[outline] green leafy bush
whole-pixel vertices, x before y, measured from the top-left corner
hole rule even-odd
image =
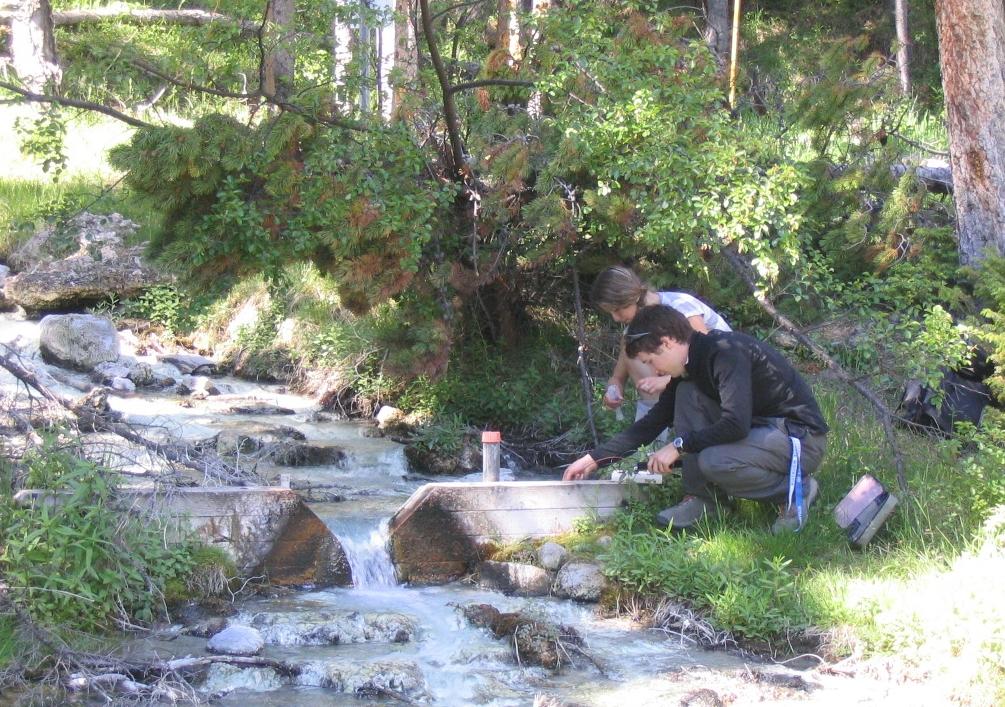
[[[63,451],[50,447],[27,458],[28,482],[36,488],[48,489],[55,494],[29,508],[14,507],[8,510],[0,567],[9,585],[11,598],[23,606],[36,621],[53,627],[65,623],[83,629],[108,629],[116,619],[151,622],[163,613],[163,588],[166,581],[187,575],[192,566],[188,546],[165,547],[158,528],[111,508],[113,490],[106,470]]]

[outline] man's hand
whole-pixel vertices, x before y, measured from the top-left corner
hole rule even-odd
[[[640,379],[636,384],[637,389],[642,392],[649,395],[657,395],[662,393],[672,380],[672,376],[667,375],[665,376],[653,376]]]
[[[563,481],[568,481],[583,480],[589,478],[590,474],[598,468],[597,464],[591,456],[587,454],[574,462],[567,467],[563,477]]]
[[[679,450],[670,443],[649,456],[647,467],[650,472],[662,474],[671,473],[672,465],[679,459],[680,455]]]
[[[612,381],[607,387],[605,394],[602,401],[605,407],[612,410],[619,408],[622,404],[624,400],[623,385]]]

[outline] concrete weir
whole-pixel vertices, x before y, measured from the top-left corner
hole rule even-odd
[[[634,484],[620,484],[608,481],[464,482],[430,483],[417,490],[392,518],[389,525],[391,553],[400,580],[417,584],[440,584],[456,579],[468,573],[479,562],[485,559],[493,545],[526,539],[552,536],[572,530],[577,519],[590,516],[602,519],[613,515],[627,500],[641,493],[641,487]]]
[[[163,522],[170,540],[179,540],[192,534],[212,546],[221,548],[234,560],[242,574],[249,576],[265,575],[271,583],[279,585],[327,587],[352,585],[351,571],[343,549],[338,540],[295,491],[285,487],[203,487],[171,489],[167,492],[144,489],[120,490],[117,502],[120,507],[143,517],[155,516]],[[35,490],[24,490],[17,493],[14,500],[20,504],[59,503],[59,494]]]

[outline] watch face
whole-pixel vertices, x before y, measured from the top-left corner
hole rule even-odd
[[[678,437],[673,440],[673,443],[674,447],[678,449],[682,449],[683,445],[683,441],[682,437]]]

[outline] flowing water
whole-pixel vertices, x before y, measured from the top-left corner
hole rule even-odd
[[[624,620],[598,619],[593,606],[549,598],[512,598],[460,582],[440,587],[407,587],[398,585],[386,545],[388,518],[425,481],[411,476],[400,444],[368,435],[370,424],[344,421],[312,422],[313,401],[286,393],[282,388],[224,378],[215,380],[228,393],[185,408],[178,397],[143,393],[110,399],[128,422],[157,425],[175,436],[197,441],[224,429],[241,429],[258,424],[294,426],[313,442],[341,446],[348,454],[343,464],[300,468],[259,467],[266,478],[289,472],[295,482],[336,490],[341,501],[310,504],[343,544],[356,582],[352,588],[297,592],[285,597],[244,601],[230,621],[256,626],[267,639],[262,656],[289,661],[303,668],[294,686],[270,670],[214,666],[209,672],[203,692],[226,705],[340,705],[421,703],[443,705],[528,705],[540,694],[587,705],[677,704],[696,684],[679,676],[709,676],[709,680],[745,669],[742,661],[725,653],[703,651],[662,632],[641,629]],[[573,627],[585,638],[585,649],[594,660],[572,657],[559,673],[518,664],[508,642],[467,624],[456,607],[470,603],[488,603],[503,611],[523,611],[555,623]],[[206,639],[173,634],[167,638],[135,640],[130,653],[165,658],[206,654]],[[222,412],[236,399],[249,397],[294,409],[294,415],[228,416]],[[37,336],[33,323],[0,320],[0,340],[9,341],[19,334],[29,345]],[[13,382],[0,370],[0,391],[11,392]],[[338,644],[331,645],[332,626],[338,626]],[[509,470],[515,479],[532,478],[519,470]],[[80,392],[61,386],[63,394]]]

